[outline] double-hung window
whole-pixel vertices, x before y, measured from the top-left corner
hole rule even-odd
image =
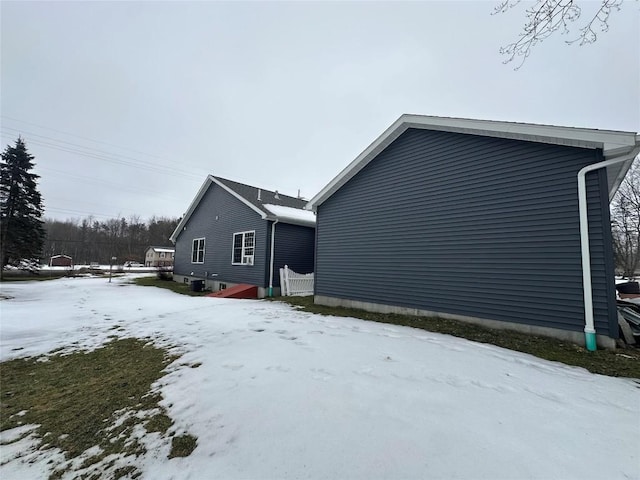
[[[246,232],[241,232],[233,234],[233,250],[232,265],[253,265],[254,261],[255,239],[255,231],[250,231]]]
[[[205,247],[205,238],[199,238],[193,240],[192,249],[192,263],[204,263]]]

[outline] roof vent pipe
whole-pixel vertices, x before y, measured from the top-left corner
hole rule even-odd
[[[277,199],[279,199],[279,195],[277,190],[275,190],[274,194],[274,198]]]
[[[579,214],[580,226],[580,236],[582,260],[583,286],[585,321],[585,342],[587,350],[592,351],[597,350],[596,332],[594,326],[590,255],[588,222],[587,197],[585,175],[589,172],[618,163],[626,162],[635,157],[640,149],[640,145],[635,147],[630,154],[589,165],[581,169],[577,174],[578,188]]]
[[[261,201],[261,190],[262,189],[258,188],[257,200],[260,201]]]

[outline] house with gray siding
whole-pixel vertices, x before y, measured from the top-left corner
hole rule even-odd
[[[251,186],[210,175],[200,189],[170,239],[175,245],[174,270],[174,281],[188,283],[194,280],[205,280],[205,288],[215,291],[241,284],[257,285],[260,297],[279,294],[279,268],[286,266],[299,273],[312,273],[314,265],[315,227],[315,214],[305,209],[306,200]]]
[[[316,236],[315,303],[379,311],[449,318],[569,339],[595,349],[596,343],[613,347],[618,334],[609,202],[640,149],[640,138],[635,133],[480,120],[403,115],[311,200],[307,206],[317,213]]]

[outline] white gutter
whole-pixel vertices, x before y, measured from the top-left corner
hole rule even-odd
[[[623,156],[604,161],[584,167],[579,171],[577,176],[580,226],[580,236],[582,260],[583,284],[584,307],[585,313],[585,325],[584,329],[586,346],[589,351],[593,351],[597,350],[596,334],[594,323],[592,289],[588,222],[587,197],[585,176],[589,172],[615,164],[633,160],[640,150],[640,146],[636,145],[631,152]]]
[[[271,232],[270,258],[270,275],[268,293],[268,297],[273,297],[273,284],[274,262],[274,257],[275,235],[275,225],[280,221],[277,219],[272,223]]]

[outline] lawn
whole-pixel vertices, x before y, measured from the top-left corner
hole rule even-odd
[[[50,272],[30,273],[23,273],[5,272],[3,275],[2,282],[34,281],[40,281],[51,280],[61,278],[69,275],[69,271],[58,271],[54,272],[48,271]]]
[[[233,478],[423,478],[638,479],[637,421],[640,416],[640,384],[635,380],[593,374],[586,370],[485,343],[406,326],[310,312],[281,302],[193,297],[158,288],[140,287],[128,275],[108,283],[107,278],[67,278],[52,282],[3,284],[0,342],[2,420],[0,478],[147,478],[152,479]]]
[[[151,390],[153,383],[163,376],[165,367],[177,359],[143,339],[117,338],[94,350],[57,353],[43,357],[20,358],[3,362],[0,377],[2,386],[0,431],[15,429],[20,432],[17,439],[32,435],[38,439],[38,447],[60,450],[64,458],[50,474],[50,478],[60,478],[79,469],[84,475],[97,477],[139,474],[135,465],[116,461],[117,457],[137,457],[147,452],[134,430],[141,425],[147,435],[156,432],[164,438],[173,422],[159,403],[163,396]],[[168,456],[187,456],[193,449],[189,451],[172,448]],[[35,428],[23,429],[27,425],[35,425]],[[179,438],[177,443],[184,442],[186,438]]]
[[[185,283],[180,283],[169,280],[159,279],[155,276],[145,276],[133,279],[133,281],[136,285],[156,287],[167,289],[180,294],[192,296],[203,296],[211,292],[205,291],[198,292],[190,290],[190,285]]]
[[[595,352],[589,352],[584,348],[570,342],[507,330],[497,330],[454,320],[403,315],[378,313],[340,307],[331,307],[314,304],[312,295],[305,297],[278,297],[273,300],[284,302],[307,312],[325,315],[356,318],[369,321],[413,327],[432,332],[446,334],[534,355],[540,358],[585,368],[594,373],[613,376],[640,378],[640,348],[633,347],[622,350],[612,350],[600,349]],[[136,284],[164,288],[189,295],[203,295],[203,293],[191,292],[186,284],[180,284],[175,282],[159,280],[154,277],[143,277],[135,280]]]
[[[612,376],[640,378],[640,348],[635,347],[614,350],[600,349],[595,352],[589,352],[584,348],[570,342],[507,330],[492,329],[473,324],[448,319],[377,313],[354,309],[317,305],[313,304],[313,297],[281,297],[277,299],[311,313],[357,318],[365,320],[397,325],[402,325],[455,336],[478,342],[486,343],[533,355],[543,359],[560,362],[570,365],[582,367],[594,373]]]

